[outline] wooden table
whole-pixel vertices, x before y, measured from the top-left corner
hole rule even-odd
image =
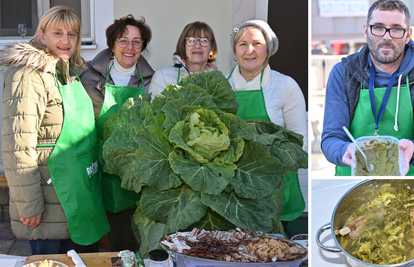
[[[118,252],[102,252],[98,253],[77,253],[87,267],[111,267],[111,257],[117,257]],[[51,254],[49,255],[34,255],[30,256],[25,260],[24,264],[27,264],[39,261],[49,260],[58,261],[65,264],[69,267],[75,267],[75,265],[70,257],[65,254]]]

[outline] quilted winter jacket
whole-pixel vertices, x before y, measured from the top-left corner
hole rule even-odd
[[[55,69],[58,69],[59,80],[70,83],[76,78],[69,74],[69,65],[67,61],[60,60],[42,50],[38,49],[27,43],[17,43],[0,54],[0,66],[4,67],[4,79],[2,101],[2,158],[10,195],[10,213],[12,230],[17,239],[31,240],[42,239],[69,239],[69,234],[66,216],[54,189],[53,184],[47,184],[50,177],[47,162],[53,150],[51,146],[37,147],[37,144],[55,144],[60,135],[63,122],[63,112],[62,101],[55,78]],[[28,218],[42,214],[41,221],[37,227],[33,228],[20,222],[20,217]],[[73,68],[79,75],[82,68]]]
[[[109,64],[110,60],[110,49],[105,49],[95,56],[95,58],[89,63],[86,71],[82,73],[80,77],[83,85],[85,89],[91,98],[93,103],[95,118],[97,118],[102,108],[105,96],[105,85],[107,74],[110,68]],[[137,65],[138,68],[141,72],[144,81],[145,91],[148,94],[148,88],[152,78],[154,71],[145,58],[140,59],[142,60],[138,60]],[[138,70],[136,70],[134,74],[128,83],[127,87],[142,87],[142,84]],[[107,83],[114,84],[110,76]]]

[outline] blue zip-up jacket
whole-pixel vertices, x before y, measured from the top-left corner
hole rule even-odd
[[[342,59],[342,62],[336,64],[333,68],[329,76],[326,90],[325,107],[321,147],[323,153],[328,161],[336,165],[345,167],[346,165],[342,162],[342,158],[350,142],[349,138],[341,127],[346,126],[349,130],[359,98],[359,93],[361,86],[366,90],[369,86],[370,69],[372,64],[367,44],[361,51]],[[411,99],[414,107],[414,43],[411,39],[405,48],[404,58],[401,64],[399,73],[404,77],[408,74],[410,86]],[[389,74],[376,70],[375,87],[386,87],[392,74]],[[401,83],[402,86],[406,84],[406,80],[402,78]],[[395,86],[397,85],[399,79],[396,79]],[[362,124],[361,127],[366,127]]]

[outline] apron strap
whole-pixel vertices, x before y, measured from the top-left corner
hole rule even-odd
[[[106,81],[105,84],[109,83],[108,82],[108,78],[112,67],[114,65],[114,61],[113,60],[112,64],[109,69],[106,77]]]
[[[145,86],[142,74],[139,68],[137,68],[139,73],[142,85],[142,87],[146,88],[145,87]],[[109,83],[108,82],[108,79],[110,74],[111,68],[112,68],[114,64],[114,60],[113,62],[109,69],[106,77],[106,81],[105,84]],[[114,84],[115,86],[115,83]]]
[[[392,88],[398,72],[399,72],[399,68],[393,73],[390,79],[384,96],[377,116],[376,108],[375,105],[374,90],[375,72],[375,68],[373,64],[371,67],[369,86],[369,92],[371,108],[372,112],[374,116],[375,124],[375,135],[377,134],[379,121],[380,121],[384,113]]]
[[[177,83],[178,84],[180,80],[180,74],[181,68],[183,68],[189,73],[187,74],[191,74],[191,73],[183,64],[177,63],[172,67],[174,67],[178,68],[178,72]]]
[[[187,74],[191,74],[191,72],[186,68],[187,67],[182,64],[178,63],[177,63],[173,66],[180,69],[183,68],[189,73]]]
[[[227,78],[228,81],[232,75],[233,72],[237,65],[237,63],[232,69],[228,77]]]
[[[142,74],[139,68],[137,68],[140,75],[141,83],[142,83],[142,87],[145,88],[144,80],[143,79]]]
[[[56,81],[58,85],[58,86],[60,85],[61,87],[61,84],[58,79],[57,71],[55,71],[55,75]],[[77,77],[78,81],[80,81],[80,79],[78,75],[77,76],[76,71],[75,73],[69,64],[69,69],[73,72],[76,77]]]
[[[80,80],[80,79],[78,75],[77,75],[75,71],[73,71],[73,70],[70,66],[69,64],[69,69],[74,73],[78,80],[79,82]]]
[[[264,69],[266,68],[263,68],[261,73],[260,82],[260,88],[263,92],[262,85],[262,81],[264,73]]]
[[[260,83],[260,87],[261,91],[263,91],[262,86],[262,81],[264,73],[264,69],[266,68],[263,68],[261,72]],[[227,78],[228,81],[232,75],[233,72],[237,65],[235,66],[234,66],[229,75]]]
[[[37,144],[36,147],[45,147],[52,146],[56,146],[56,144]]]

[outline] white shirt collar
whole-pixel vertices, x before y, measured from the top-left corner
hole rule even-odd
[[[234,70],[231,77],[232,81],[233,89],[236,91],[251,90],[255,90],[260,89],[260,83],[261,73],[258,75],[252,80],[248,82],[245,79],[241,74],[239,70],[239,66],[237,65]],[[264,88],[267,84],[269,80],[270,76],[270,70],[271,72],[269,65],[267,65],[264,70],[262,81],[262,87]]]

